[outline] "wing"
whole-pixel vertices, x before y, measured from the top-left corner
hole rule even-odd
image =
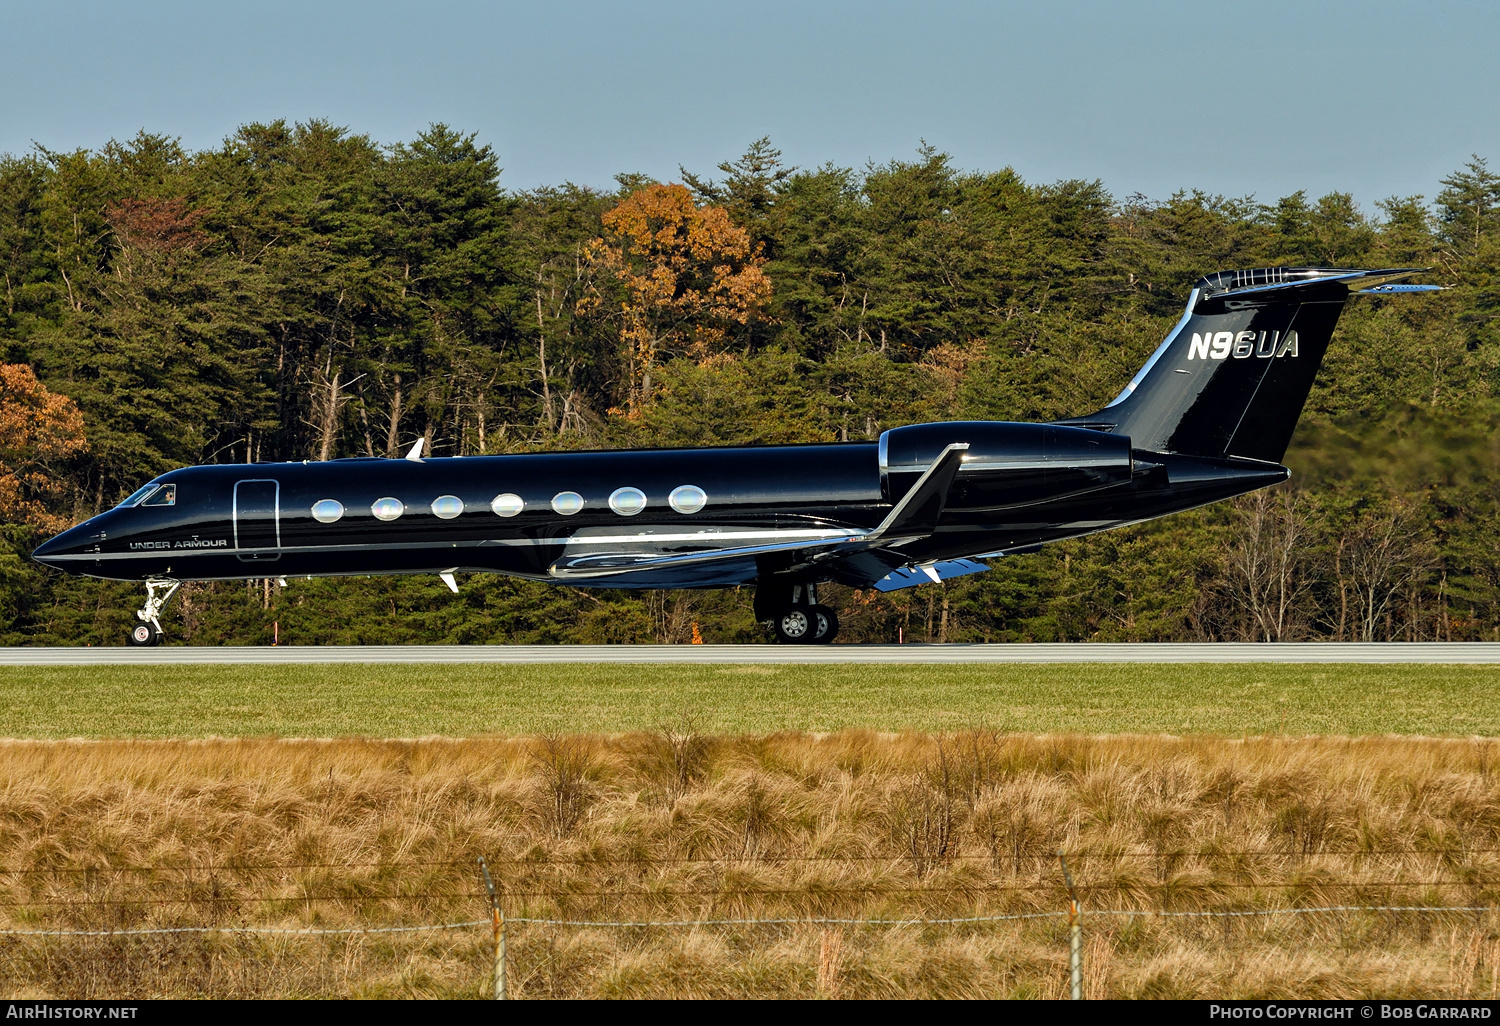
[[[661,527],[624,535],[613,529],[582,530],[570,538],[562,555],[549,568],[550,577],[559,581],[628,587],[678,574],[695,581],[714,580],[712,564],[745,567],[753,578],[756,561],[763,556],[792,553],[796,563],[811,565],[825,562],[835,578],[872,584],[911,562],[894,548],[930,536],[936,528],[968,444],[950,444],[875,529],[811,527],[785,530],[732,527],[707,527],[692,531]]]

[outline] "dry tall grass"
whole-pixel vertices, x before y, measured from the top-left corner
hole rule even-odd
[[[0,742],[0,926],[12,929],[217,925],[337,926],[418,924],[486,918],[474,859],[486,855],[513,918],[688,921],[680,928],[514,925],[510,991],[522,996],[1063,996],[1067,938],[1063,919],[952,926],[712,925],[705,920],[776,917],[921,918],[1057,911],[1065,906],[1054,851],[1065,847],[1083,890],[1089,996],[1491,996],[1500,980],[1500,926],[1488,914],[1347,913],[1226,919],[1165,918],[1150,912],[1339,905],[1500,904],[1500,786],[1491,742],[1411,739],[1264,739],[839,733],[710,737],[681,729],[617,736],[391,741]],[[0,988],[10,997],[371,995],[481,995],[488,985],[487,928],[446,932],[306,938],[235,935],[0,939]],[[1104,917],[1100,909],[1137,910],[1141,915]]]

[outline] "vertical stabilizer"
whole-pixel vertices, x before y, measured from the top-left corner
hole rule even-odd
[[[1383,283],[1418,273],[1421,269],[1355,270],[1321,268],[1272,268],[1221,272],[1199,279],[1192,291],[1183,318],[1119,396],[1098,414],[1063,422],[1092,426],[1129,436],[1137,449],[1215,457],[1233,456],[1275,462],[1281,461],[1347,298],[1361,292],[1430,291],[1437,286],[1390,286]]]

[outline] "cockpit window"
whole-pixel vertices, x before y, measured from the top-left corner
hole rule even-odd
[[[117,508],[125,508],[134,506],[147,496],[156,490],[158,486],[153,482],[141,487],[121,502]]]
[[[144,507],[171,506],[175,504],[175,484],[167,484],[161,486],[152,494],[139,504]]]

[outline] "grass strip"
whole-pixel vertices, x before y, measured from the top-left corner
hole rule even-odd
[[[981,726],[1004,731],[1108,733],[1491,736],[1500,732],[1500,667],[1327,664],[1136,664],[877,666],[864,665],[722,666],[545,664],[520,666],[436,665],[0,667],[0,736],[18,738],[324,737],[362,735],[397,737],[628,731],[687,721],[700,731],[738,733],[855,728],[936,731]]]

